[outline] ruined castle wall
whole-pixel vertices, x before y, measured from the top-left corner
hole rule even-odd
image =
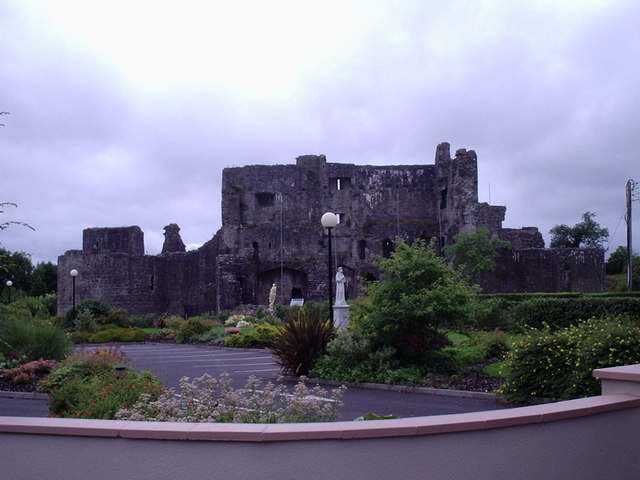
[[[378,274],[376,259],[391,254],[396,236],[411,244],[416,239],[435,240],[438,247],[453,243],[456,234],[483,227],[511,243],[513,250],[502,251],[496,271],[481,278],[481,285],[489,292],[578,291],[602,291],[605,285],[602,252],[579,250],[543,250],[544,242],[536,228],[501,229],[507,207],[478,203],[477,157],[474,151],[461,149],[451,158],[449,144],[443,143],[437,146],[435,165],[367,166],[326,162],[325,155],[303,155],[293,165],[257,165],[224,169],[222,183],[222,227],[211,240],[196,251],[186,252],[176,224],[166,225],[162,255],[144,256],[143,232],[137,227],[87,229],[83,233],[83,251],[69,251],[59,259],[59,312],[71,306],[69,269],[78,268],[76,299],[97,298],[135,313],[163,312],[192,315],[211,310],[228,310],[242,304],[267,304],[269,291],[276,283],[278,301],[287,304],[292,297],[320,301],[327,300],[328,236],[319,219],[326,211],[338,214],[339,223],[333,230],[334,267],[342,266],[347,277],[346,298],[353,298],[362,294],[361,278],[375,279]]]
[[[605,290],[604,254],[602,250],[596,249],[534,249],[502,249],[496,262],[498,267],[492,272],[482,274],[479,282],[485,293],[551,292],[601,292]]]
[[[92,251],[104,251],[126,253],[137,255],[144,255],[144,235],[141,229],[137,226],[131,226],[129,227],[112,227],[88,228],[83,231],[83,250],[87,252]]]
[[[89,252],[73,250],[58,258],[59,275],[58,280],[58,313],[63,313],[72,307],[72,280],[68,273],[74,267],[79,273],[76,279],[76,302],[90,298],[104,301],[113,307],[126,308],[131,314],[137,314],[164,311],[164,293],[158,287],[158,278],[153,279],[158,259],[152,256],[107,252]]]

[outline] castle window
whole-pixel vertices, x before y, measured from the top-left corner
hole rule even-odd
[[[364,260],[366,257],[366,241],[361,239],[358,243],[358,255],[359,259]]]
[[[440,208],[443,209],[447,208],[447,190],[446,188],[441,191],[440,206]]]
[[[389,258],[393,252],[394,250],[394,246],[392,241],[388,239],[385,239],[382,244],[383,258]]]
[[[346,218],[346,217],[344,214],[340,213],[336,213],[337,220],[337,224],[340,224],[344,222]]]
[[[333,189],[335,188],[335,191],[338,191],[347,189],[351,184],[351,178],[347,177],[333,177],[335,178],[331,178],[329,183],[332,190]]]
[[[259,207],[266,207],[273,206],[275,201],[275,194],[270,192],[260,192],[256,194],[256,202]]]

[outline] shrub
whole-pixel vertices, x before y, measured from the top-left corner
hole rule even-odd
[[[112,371],[109,375],[93,376],[87,380],[71,379],[58,389],[49,392],[50,398],[49,408],[54,416],[72,418],[115,419],[115,415],[120,409],[129,407],[138,401],[143,393],[153,398],[157,398],[163,390],[155,377],[148,371],[138,373],[132,370],[127,370],[125,378],[117,378]]]
[[[206,333],[213,328],[213,322],[204,320],[195,317],[189,319],[178,327],[176,334],[176,343],[187,343],[193,341],[196,336]]]
[[[81,311],[86,310],[90,311],[93,317],[97,319],[108,315],[111,309],[109,305],[102,301],[94,299],[85,299],[77,303],[75,308],[76,316],[77,317]],[[65,316],[66,326],[72,329],[73,325],[73,307],[66,312]]]
[[[96,317],[96,321],[100,324],[113,324],[119,326],[117,327],[125,328],[130,326],[129,320],[129,316],[127,310],[122,308],[118,308],[116,309],[110,310],[107,314]]]
[[[85,352],[71,356],[62,362],[49,376],[42,386],[50,396],[49,410],[56,416],[64,417],[113,419],[118,410],[137,402],[142,394],[147,394],[151,398],[157,398],[163,390],[159,383],[150,372],[139,373],[127,368],[125,378],[116,378],[115,370],[116,366],[126,366],[124,355],[115,349],[100,348],[92,352]]]
[[[43,317],[48,318],[50,315],[49,311],[43,297],[36,297],[27,296],[17,299],[14,303],[14,307],[23,309],[29,312],[29,317]]]
[[[144,342],[149,338],[149,334],[138,328],[110,328],[93,334],[88,337],[88,341],[91,343],[127,342]]]
[[[44,375],[48,373],[57,366],[57,362],[54,360],[47,360],[41,359],[25,363],[2,371],[0,377],[4,378],[16,384],[33,384]]]
[[[224,326],[231,327],[236,327],[238,322],[243,321],[244,321],[246,316],[242,314],[236,314],[229,316],[224,322]]]
[[[167,328],[178,331],[177,330],[187,321],[182,317],[178,315],[172,315],[170,316],[169,316],[164,319],[164,323],[166,327]]]
[[[464,323],[473,309],[476,289],[471,287],[423,242],[419,240],[410,246],[399,240],[391,257],[380,261],[381,281],[371,283],[365,288],[370,298],[368,302],[362,304],[360,314],[354,318],[353,328],[371,340],[374,350],[388,345],[395,348],[397,357],[404,362],[419,363],[425,361],[431,352],[443,346],[441,337],[438,333],[438,326],[452,326]]]
[[[241,333],[238,331],[227,332],[233,334],[224,338],[224,342],[226,346],[237,348],[249,348],[258,345],[271,346],[276,336],[278,336],[281,332],[281,328],[266,323],[256,326],[253,330],[246,333]],[[238,327],[230,327],[225,330],[236,329]]]
[[[390,371],[398,367],[398,362],[394,359],[395,351],[391,346],[373,352],[370,341],[357,335],[353,332],[346,331],[337,333],[335,338],[328,343],[326,353],[318,359],[310,373],[312,377],[331,379],[341,381],[384,383],[384,379],[388,377]]]
[[[549,329],[529,330],[522,340],[512,346],[505,370],[506,381],[501,390],[510,400],[518,402],[529,402],[534,397],[565,399],[597,395],[600,389],[599,382],[592,377],[592,369],[637,363],[640,363],[640,326],[626,316],[601,318],[592,318],[556,331]]]
[[[262,423],[324,422],[335,420],[342,405],[341,398],[346,388],[342,387],[332,390],[330,397],[325,390],[319,387],[308,388],[303,376],[291,394],[283,383],[277,386],[269,382],[264,387],[256,377],[250,377],[243,389],[233,389],[228,375],[224,374],[218,379],[205,375],[191,381],[187,378],[181,379],[181,396],[176,396],[173,390],[167,391],[156,400],[144,394],[140,401],[131,407],[120,410],[116,415],[117,419],[143,421],[211,422]]]
[[[131,315],[128,319],[127,326],[131,327],[144,328],[153,328],[156,317],[154,314],[146,314],[144,315]],[[154,327],[157,328],[165,328],[163,327]]]
[[[98,329],[96,321],[92,313],[87,309],[81,311],[77,314],[76,319],[74,325],[75,330],[80,331],[92,333]]]
[[[327,344],[335,336],[335,331],[330,319],[323,316],[327,313],[317,309],[308,310],[304,307],[297,311],[297,315],[291,315],[285,320],[283,329],[279,335],[275,337],[269,348],[283,371],[296,375],[307,375],[319,357],[325,353]]]
[[[249,348],[257,343],[255,337],[250,334],[233,334],[226,337],[223,340],[226,346],[236,348]]]
[[[0,354],[24,355],[27,360],[37,360],[41,358],[57,360],[61,360],[67,355],[70,345],[68,338],[62,329],[46,322],[24,319],[20,320],[12,319],[0,323]]]
[[[509,350],[507,342],[507,337],[506,333],[498,330],[487,332],[480,332],[475,343],[483,349],[483,359],[503,358]]]

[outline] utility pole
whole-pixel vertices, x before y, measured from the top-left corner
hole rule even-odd
[[[627,253],[628,257],[627,264],[627,288],[628,292],[632,292],[633,282],[633,260],[632,237],[632,211],[633,191],[637,184],[631,178],[626,185],[627,213],[626,212],[627,234]]]

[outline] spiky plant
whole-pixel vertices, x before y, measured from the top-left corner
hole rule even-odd
[[[325,353],[328,342],[335,337],[335,330],[330,319],[326,318],[323,311],[315,309],[311,310],[303,307],[285,319],[280,335],[276,336],[270,349],[283,372],[295,375],[307,375],[319,357]]]

